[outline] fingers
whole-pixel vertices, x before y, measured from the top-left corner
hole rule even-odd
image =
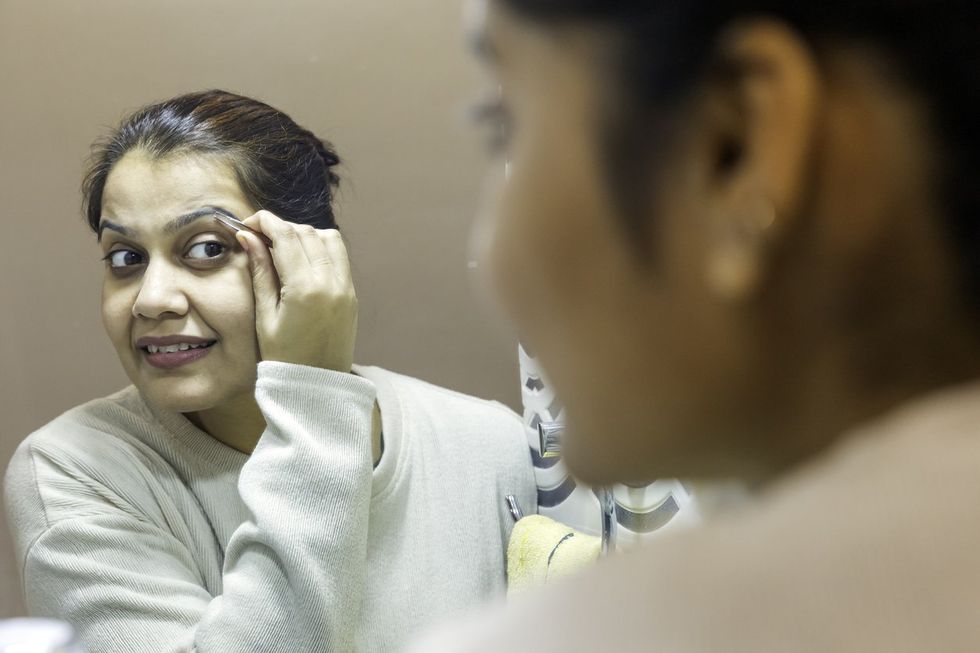
[[[262,247],[270,253],[280,280],[284,287],[294,284],[304,276],[305,268],[309,267],[309,261],[299,235],[292,224],[284,221],[268,211],[260,211],[242,221],[248,226],[261,232],[272,240],[273,246],[271,250]]]
[[[343,371],[350,371],[356,331],[358,304],[351,279],[347,250],[337,229],[317,230],[310,226],[287,223],[265,210],[243,221],[250,227],[272,240],[272,250],[265,247],[255,233],[238,232],[239,241],[248,252],[256,304],[256,331],[263,360],[275,360]]]
[[[318,273],[323,267],[331,264],[326,251],[319,237],[318,232],[315,228],[309,225],[304,225],[298,224],[293,226],[298,235],[308,262],[313,269],[314,273]]]
[[[337,295],[353,295],[353,285],[348,254],[340,232],[336,229],[317,230],[307,225],[297,225],[297,230],[310,264],[312,275]]]
[[[298,282],[305,273],[304,264],[310,265],[315,276],[320,276],[324,274],[335,282],[339,281],[344,286],[351,285],[351,272],[348,251],[339,230],[334,228],[318,230],[309,225],[296,224],[285,221],[268,211],[260,211],[245,220],[245,224],[267,235],[273,242],[272,257],[283,284],[288,285]]]
[[[255,235],[241,231],[236,233],[237,240],[247,252],[249,268],[252,279],[254,298],[257,318],[264,319],[275,311],[279,301],[279,279],[272,258],[268,249]]]
[[[348,252],[338,229],[325,229],[319,230],[307,225],[296,225],[296,229],[314,274],[321,276],[325,275],[328,279],[342,286],[348,285],[351,276]]]
[[[337,279],[342,280],[345,284],[352,285],[352,277],[348,250],[347,249],[341,234],[338,229],[327,229],[318,232],[325,251],[333,269],[333,273]]]

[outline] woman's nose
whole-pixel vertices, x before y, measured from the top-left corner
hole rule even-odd
[[[188,300],[181,286],[181,272],[165,262],[157,260],[149,263],[143,273],[139,291],[134,303],[132,313],[134,317],[141,317],[151,319],[158,319],[169,316],[181,316],[187,313],[188,307]]]

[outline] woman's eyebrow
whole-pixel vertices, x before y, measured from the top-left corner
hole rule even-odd
[[[167,223],[163,229],[165,233],[174,233],[180,230],[195,221],[205,217],[212,216],[216,213],[228,214],[229,212],[218,207],[206,206],[192,212],[182,215]]]
[[[214,215],[216,213],[234,216],[231,212],[219,207],[207,206],[186,214],[181,215],[167,223],[163,228],[164,232],[170,234],[177,232],[193,222],[202,218]],[[126,236],[132,237],[136,232],[132,229],[106,219],[100,221],[97,234],[97,241],[101,241],[104,230],[111,230]]]
[[[130,229],[109,220],[102,220],[99,225],[97,235],[97,241],[101,242],[103,231],[107,229],[114,231],[127,236],[131,236],[134,233]]]

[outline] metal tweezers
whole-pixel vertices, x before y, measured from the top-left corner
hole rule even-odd
[[[228,211],[215,207],[210,207],[215,218],[234,232],[245,231],[254,235],[258,238],[268,247],[272,248],[272,242],[270,238],[254,229],[249,227]]]

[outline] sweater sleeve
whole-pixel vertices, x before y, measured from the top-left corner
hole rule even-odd
[[[371,383],[356,376],[301,366],[262,362],[255,393],[268,425],[239,478],[239,490],[249,517],[232,535],[225,553],[221,596],[210,596],[191,552],[166,526],[166,506],[159,515],[146,515],[89,476],[78,494],[94,496],[93,509],[79,495],[76,516],[49,523],[35,533],[17,534],[31,539],[23,548],[23,573],[28,605],[34,614],[57,616],[75,624],[88,651],[354,651],[365,572],[372,465],[370,438],[375,389]],[[13,529],[19,529],[18,510],[38,509],[37,501],[20,501],[14,496],[32,473],[34,462],[7,473],[7,496]],[[70,475],[86,475],[76,468]]]

